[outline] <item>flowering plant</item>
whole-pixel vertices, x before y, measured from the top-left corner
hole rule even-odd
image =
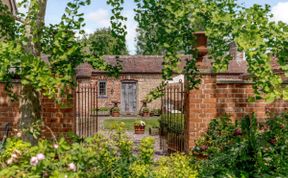
[[[134,122],[134,126],[145,126],[147,124],[142,120],[137,120]]]
[[[14,137],[8,139],[4,149],[0,156],[0,177],[87,177],[129,177],[126,175],[131,175],[131,177],[149,177],[153,178],[162,177],[176,177],[174,167],[180,173],[184,172],[185,174],[180,176],[194,178],[197,173],[190,165],[190,161],[189,156],[182,156],[184,161],[178,162],[172,160],[172,156],[167,158],[159,163],[153,158],[154,154],[154,139],[149,137],[144,138],[141,142],[139,146],[135,147],[138,151],[137,155],[133,153],[134,148],[133,143],[119,128],[115,133],[111,133],[109,137],[99,134],[87,138],[80,142],[75,141],[69,143],[64,139],[56,140],[53,142],[46,140],[38,140],[37,144],[33,145],[23,141],[19,138]],[[139,120],[139,125],[145,125],[145,122]],[[179,158],[177,155],[174,159]]]

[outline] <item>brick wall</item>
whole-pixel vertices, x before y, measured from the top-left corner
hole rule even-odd
[[[53,131],[56,136],[59,136],[66,132],[73,131],[74,127],[74,117],[73,100],[68,101],[62,106],[57,105],[54,101],[49,99],[46,97],[41,97],[41,103],[42,109],[41,114],[45,124],[47,126]],[[0,83],[0,138],[2,138],[4,132],[4,128],[6,123],[12,123],[13,129],[16,129],[18,126],[20,117],[19,108],[19,101],[12,101],[7,94],[4,89],[4,85]],[[43,131],[43,136],[51,137],[51,132],[45,127]],[[14,90],[18,92],[21,86],[17,83],[14,83]]]
[[[192,90],[187,93],[186,99],[186,103],[185,130],[185,150],[190,150],[194,145],[194,141],[198,138],[205,132],[210,121],[217,116],[217,110],[216,87],[216,77],[212,75],[202,75],[202,82],[198,89]]]
[[[20,116],[19,111],[19,102],[15,101],[11,101],[10,97],[8,96],[6,92],[4,92],[4,85],[0,83],[0,139],[2,138],[4,131],[5,128],[4,128],[7,123],[11,123],[14,129],[15,128],[16,128],[19,121]],[[18,88],[19,90],[19,86],[16,82],[14,85],[15,87],[14,91],[17,92]]]
[[[216,117],[222,115],[227,114],[231,115],[231,119],[234,121],[241,118],[247,114],[255,113],[259,122],[264,121],[267,117],[267,112],[281,113],[288,108],[288,102],[282,101],[277,101],[269,104],[262,100],[260,100],[254,103],[249,103],[248,100],[249,96],[253,96],[252,84],[244,80],[240,81],[234,77],[230,77],[234,80],[222,81],[217,80],[219,76],[212,74],[203,74],[202,77],[202,82],[199,89],[194,90],[187,92],[186,103],[186,128],[185,133],[186,137],[185,146],[186,150],[190,150],[195,144],[195,140],[197,140],[208,128],[209,122]]]

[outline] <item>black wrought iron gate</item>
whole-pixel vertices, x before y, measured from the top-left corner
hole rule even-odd
[[[178,83],[168,83],[164,90],[164,94],[161,99],[162,111],[160,122],[160,145],[163,150],[169,153],[174,152],[180,152],[184,151],[184,133],[185,111],[184,107],[185,93],[184,84],[181,79]]]
[[[98,99],[97,95],[98,89],[97,84],[85,83],[78,83],[78,86],[76,90],[76,103],[75,101],[76,107],[76,119],[75,126],[76,134],[81,137],[88,137],[94,135],[98,130],[98,122],[97,111]]]

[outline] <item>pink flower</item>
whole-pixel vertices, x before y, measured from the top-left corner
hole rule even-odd
[[[68,166],[68,169],[75,172],[76,170],[76,165],[74,163],[70,163]]]
[[[57,148],[58,150],[59,146],[58,144],[54,144],[53,146],[56,150]]]
[[[36,166],[38,163],[38,158],[36,157],[31,157],[30,163],[32,166]]]
[[[45,159],[45,155],[41,153],[37,154],[36,156],[39,162],[40,161]]]

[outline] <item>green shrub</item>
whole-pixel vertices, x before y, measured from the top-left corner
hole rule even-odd
[[[188,156],[178,155],[162,158],[161,161],[155,161],[154,156],[154,139],[149,137],[142,140],[137,153],[134,152],[133,143],[123,132],[123,128],[120,127],[107,138],[99,134],[95,135],[80,142],[69,143],[62,139],[55,143],[45,140],[39,140],[38,144],[33,146],[28,143],[24,142],[18,138],[8,138],[4,151],[0,156],[0,177],[97,177],[101,178],[120,177],[143,178],[178,177],[195,177],[197,173],[191,164]]]
[[[177,133],[179,134],[183,132],[184,130],[184,114],[172,113],[165,113],[167,114],[162,114],[160,118],[160,124],[163,129],[168,131],[169,132]]]
[[[106,111],[110,111],[110,108],[108,107],[101,107],[96,110],[100,111],[104,111],[102,112]]]
[[[148,107],[144,107],[142,110],[142,113],[148,112],[147,113],[150,111]]]
[[[197,142],[197,146],[193,150],[194,156],[203,159],[198,161],[200,177],[288,177],[288,126],[288,113],[283,113],[282,115],[268,119],[266,123],[262,124],[257,123],[255,115],[245,117],[240,121],[236,122],[235,124],[230,121],[229,117],[225,116],[214,120],[210,123],[209,128],[205,136]]]

